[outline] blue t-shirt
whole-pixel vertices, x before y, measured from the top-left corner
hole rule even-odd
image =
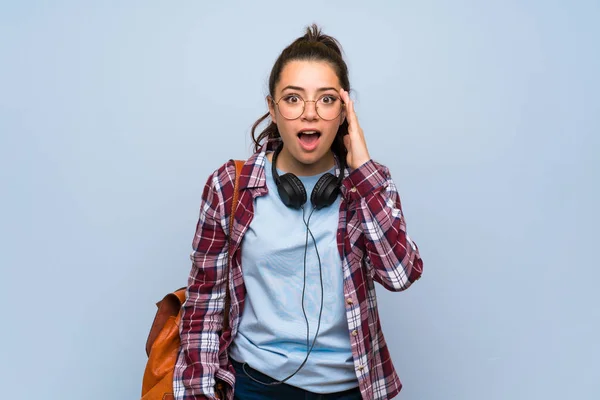
[[[272,174],[270,161],[265,158],[265,168],[268,194],[255,199],[253,219],[243,239],[242,246],[242,267],[246,293],[245,305],[238,332],[230,349],[230,356],[236,361],[247,362],[249,366],[279,380],[285,379],[301,365],[307,354],[307,329],[302,307],[302,295],[304,279],[304,262],[307,230],[303,218],[303,211],[286,207],[279,197]],[[323,308],[317,340],[305,366],[286,383],[315,393],[329,393],[347,390],[358,386],[352,357],[343,291],[343,272],[336,239],[339,215],[340,196],[331,206],[314,211],[309,222],[308,217],[313,209],[310,199],[311,191],[321,175],[305,177],[299,177],[306,189],[308,200],[304,207],[304,216],[316,241],[321,263],[323,286]],[[312,238],[309,233],[306,254],[306,283],[304,305],[309,323],[309,348],[314,341],[321,304],[321,288],[318,258]]]

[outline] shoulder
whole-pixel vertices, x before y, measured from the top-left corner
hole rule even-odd
[[[247,159],[230,159],[226,161],[213,171],[209,176],[207,184],[210,184],[213,190],[223,194],[226,199],[234,188],[237,171],[236,168],[236,161],[243,163],[240,173],[240,184],[244,186],[247,185],[248,181],[255,178],[256,170],[261,166],[260,156],[264,157],[264,153],[254,153]]]
[[[207,180],[207,184],[212,190],[221,194],[228,191],[228,187],[234,185],[235,173],[236,173],[235,164],[233,160],[228,160],[217,168],[209,175]]]
[[[236,160],[232,159],[227,160],[211,173],[208,178],[207,185],[210,189],[219,193],[219,196],[226,199],[231,196],[235,184],[236,174],[236,161],[240,161],[243,165],[240,172],[239,181],[241,188],[260,186],[264,176],[264,161],[268,148],[268,144],[264,144],[259,150],[254,152],[249,158]]]

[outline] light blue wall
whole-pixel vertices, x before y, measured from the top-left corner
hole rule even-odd
[[[255,2],[145,1],[134,2],[4,1],[0,7],[0,289],[3,311],[0,337],[2,397],[14,399],[138,399],[145,360],[144,344],[157,302],[165,293],[185,284],[190,265],[189,256],[202,188],[208,174],[228,158],[249,156],[249,127],[265,110],[266,79],[277,54],[313,20],[341,41],[347,54],[360,119],[373,157],[389,166],[400,189],[410,233],[420,246],[425,263],[424,278],[404,294],[379,291],[382,321],[396,366],[405,386],[401,400],[600,399],[600,336],[598,239],[600,92],[600,3],[593,1],[484,1]]]

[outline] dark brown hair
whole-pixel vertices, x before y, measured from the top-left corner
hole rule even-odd
[[[271,71],[269,79],[269,95],[274,98],[275,87],[279,81],[282,70],[290,61],[323,61],[329,63],[335,72],[343,89],[350,92],[348,69],[342,55],[342,48],[338,41],[333,37],[323,34],[318,25],[314,24],[306,28],[306,33],[297,39],[284,49],[277,59]],[[251,135],[254,145],[254,151],[258,151],[264,140],[279,138],[280,134],[276,124],[272,121],[256,138],[255,133],[258,126],[269,117],[269,111],[252,125]],[[348,123],[346,118],[339,128],[331,149],[344,162],[347,153],[343,141],[343,136],[348,133]]]

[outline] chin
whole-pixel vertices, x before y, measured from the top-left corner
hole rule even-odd
[[[327,156],[328,152],[329,151],[321,152],[316,152],[308,153],[308,154],[301,151],[299,155],[295,157],[298,162],[304,165],[308,166],[313,165],[317,163]]]

